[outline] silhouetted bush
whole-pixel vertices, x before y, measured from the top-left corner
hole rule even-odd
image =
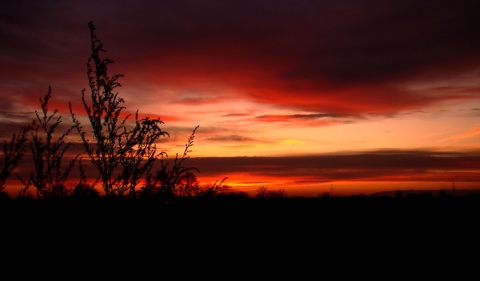
[[[49,111],[48,105],[52,92],[51,86],[44,98],[40,98],[41,112],[35,111],[36,117],[31,124],[25,126],[18,134],[14,134],[10,142],[3,142],[3,157],[0,169],[0,193],[5,187],[5,182],[27,150],[26,144],[28,140],[33,163],[33,170],[26,176],[15,174],[24,186],[19,193],[19,197],[25,198],[29,196],[28,189],[32,186],[36,188],[36,199],[42,199],[73,196],[78,198],[95,197],[100,195],[96,187],[97,183],[102,185],[105,197],[136,199],[140,197],[148,197],[166,199],[178,196],[196,196],[211,197],[222,191],[223,186],[215,184],[207,187],[198,183],[193,172],[199,172],[198,168],[185,166],[193,145],[194,135],[199,126],[195,127],[185,146],[185,150],[181,156],[177,153],[174,160],[167,161],[168,155],[156,147],[162,137],[170,137],[169,133],[162,130],[163,121],[158,118],[139,118],[138,109],[132,119],[130,114],[124,114],[125,101],[116,91],[121,85],[118,81],[124,74],[109,75],[108,68],[114,61],[108,58],[103,58],[102,54],[106,52],[101,41],[97,38],[93,22],[89,22],[91,51],[87,64],[87,72],[90,94],[84,88],[81,93],[81,98],[88,121],[86,128],[73,111],[72,102],[68,103],[73,124],[63,132],[58,132],[62,121],[62,116],[57,116],[58,110]],[[65,159],[67,152],[73,143],[66,140],[73,130],[78,133],[85,152]],[[74,186],[67,186],[66,182],[76,164],[80,170],[79,182]],[[98,174],[89,181],[86,172],[86,165],[92,165]],[[84,155],[89,160],[87,164],[80,163]]]
[[[3,143],[3,157],[0,163],[0,192],[4,191],[6,181],[11,175],[12,171],[17,167],[18,163],[25,153],[26,149],[25,143],[27,142],[27,133],[30,129],[30,126],[25,126],[20,129],[18,133],[14,133],[8,143],[6,140]]]
[[[164,154],[157,151],[156,142],[161,136],[168,136],[167,132],[162,131],[159,125],[164,123],[158,118],[154,119],[147,117],[139,120],[138,110],[135,115],[134,125],[130,125],[129,115],[121,119],[122,112],[125,108],[123,98],[113,91],[122,85],[117,81],[124,74],[108,75],[108,68],[114,61],[107,58],[101,58],[101,53],[106,52],[101,41],[96,37],[94,24],[89,22],[92,53],[88,61],[87,69],[90,91],[89,100],[87,97],[85,88],[82,92],[82,102],[90,122],[91,132],[86,131],[73,112],[70,103],[70,109],[73,121],[92,164],[97,169],[106,197],[123,197],[136,198],[138,185],[143,176],[149,173],[158,157]],[[90,137],[94,138],[90,142]]]
[[[35,111],[36,118],[32,123],[29,129],[30,141],[30,150],[32,157],[34,170],[32,171],[27,179],[22,179],[19,175],[18,177],[25,186],[20,194],[25,194],[28,188],[33,185],[36,189],[37,198],[42,199],[53,197],[65,197],[70,195],[71,191],[65,183],[79,156],[75,155],[66,166],[63,163],[65,159],[65,154],[72,144],[71,142],[67,142],[66,139],[73,129],[73,125],[64,132],[58,135],[57,129],[62,122],[62,116],[57,116],[58,109],[55,109],[51,115],[48,108],[48,104],[52,90],[50,86],[43,99],[40,98],[42,113]]]

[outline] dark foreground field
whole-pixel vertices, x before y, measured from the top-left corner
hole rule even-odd
[[[266,278],[285,278],[287,273],[292,278],[332,275],[347,278],[352,274],[368,276],[376,274],[387,278],[408,272],[417,274],[420,270],[428,275],[459,268],[464,272],[476,264],[479,248],[480,197],[477,193],[466,196],[441,196],[419,195],[402,198],[361,196],[305,198],[226,198],[206,200],[180,200],[173,202],[139,201],[116,201],[103,199],[46,201],[30,200],[4,200],[0,207],[2,226],[0,236],[3,245],[4,269],[21,264],[27,268],[42,267],[38,274],[61,277],[66,273],[86,278],[99,270],[104,273],[106,278],[121,277],[127,272],[134,272],[135,280],[143,273],[172,276],[172,270],[177,277],[214,276],[224,279],[249,278],[260,273]]]
[[[360,195],[340,197],[297,198],[293,197],[273,198],[251,198],[228,196],[215,199],[185,199],[166,202],[151,200],[109,200],[102,198],[80,200],[71,198],[60,200],[23,200],[13,199],[1,201],[0,211],[5,224],[14,224],[57,227],[66,226],[102,229],[112,227],[125,227],[140,230],[151,227],[155,228],[174,226],[179,229],[193,227],[198,230],[238,228],[247,229],[269,230],[270,227],[290,229],[301,228],[357,227],[361,230],[366,228],[373,229],[381,229],[385,227],[406,227],[415,226],[423,229],[430,224],[434,227],[447,227],[476,225],[480,217],[480,193],[458,196],[447,195],[437,196],[430,194],[416,194],[398,198],[390,196],[366,196]]]

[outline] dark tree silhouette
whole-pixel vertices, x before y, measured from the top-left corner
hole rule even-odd
[[[98,191],[95,187],[98,181],[98,179],[93,183],[89,183],[87,178],[86,171],[86,165],[82,163],[81,157],[78,161],[79,173],[79,181],[77,185],[75,186],[71,195],[76,198],[89,199],[100,196]]]
[[[24,186],[20,191],[18,197],[26,197],[28,188],[34,185],[38,199],[56,198],[71,196],[84,198],[99,195],[96,185],[101,183],[105,197],[128,198],[132,199],[149,197],[169,200],[174,197],[213,197],[231,192],[230,188],[222,183],[227,179],[208,185],[201,185],[193,172],[201,172],[195,167],[189,167],[185,165],[194,142],[195,134],[199,126],[195,127],[188,139],[183,154],[176,153],[175,158],[170,160],[166,152],[156,149],[161,137],[170,137],[169,133],[162,130],[160,118],[140,118],[137,110],[132,119],[130,114],[124,113],[125,101],[116,91],[121,85],[118,81],[124,74],[108,75],[108,66],[115,62],[108,58],[102,58],[102,53],[106,52],[101,41],[97,38],[94,24],[89,21],[91,52],[87,62],[87,75],[89,83],[90,95],[83,88],[81,98],[89,126],[87,130],[73,111],[72,102],[68,104],[73,124],[62,133],[58,132],[62,123],[62,116],[58,115],[58,110],[49,111],[48,104],[52,94],[51,86],[40,101],[42,112],[35,111],[36,117],[31,124],[27,124],[18,134],[14,134],[10,142],[4,141],[3,157],[0,168],[0,192],[4,193],[5,182],[26,152],[26,142],[30,136],[30,150],[33,162],[33,169],[25,179],[14,173]],[[73,130],[78,133],[85,152],[70,157],[67,152],[73,143],[66,140]],[[66,182],[77,162],[79,170],[79,181],[75,186],[67,187]],[[86,175],[87,165],[92,165],[98,173],[90,184]],[[81,164],[86,153],[88,164]]]
[[[157,197],[165,200],[169,200],[175,196],[188,196],[192,195],[194,190],[199,185],[196,183],[196,178],[194,175],[191,171],[200,171],[194,167],[186,167],[183,165],[186,160],[190,158],[188,154],[191,152],[191,148],[193,145],[195,133],[199,126],[195,127],[187,141],[184,151],[181,157],[177,153],[173,162],[174,163],[166,161],[167,153],[162,153],[160,161],[160,167],[154,175],[151,171],[147,175],[145,185],[141,188],[142,195]],[[195,180],[191,180],[194,176]],[[185,181],[187,177],[189,180]]]
[[[137,188],[143,177],[147,177],[146,182],[150,189],[170,188],[177,183],[180,176],[193,168],[183,168],[182,163],[186,158],[187,148],[184,153],[184,157],[179,160],[178,155],[171,170],[162,160],[160,171],[156,174],[165,178],[160,179],[162,186],[152,185],[152,170],[156,161],[167,157],[166,153],[157,149],[157,141],[162,137],[166,137],[170,135],[159,127],[163,122],[159,118],[153,119],[148,117],[140,119],[137,110],[133,123],[129,114],[123,114],[125,100],[119,96],[115,89],[122,86],[118,81],[124,74],[108,75],[108,68],[114,61],[107,58],[101,58],[101,53],[106,52],[101,41],[97,38],[94,23],[89,23],[92,53],[87,64],[87,72],[89,83],[90,95],[87,99],[86,88],[82,92],[82,102],[91,126],[91,131],[87,132],[73,112],[71,103],[69,103],[70,111],[75,127],[78,131],[87,154],[98,173],[106,197],[119,197],[138,198]],[[192,135],[189,142],[194,140]]]
[[[256,193],[256,198],[282,198],[287,197],[287,194],[285,190],[284,189],[270,190],[266,187],[265,186],[261,186],[256,190],[257,194]]]
[[[62,122],[62,116],[57,116],[57,108],[49,115],[48,104],[51,97],[52,90],[50,86],[43,99],[40,98],[42,113],[35,111],[36,117],[33,121],[30,128],[30,150],[32,154],[34,169],[26,180],[16,175],[25,186],[21,193],[23,195],[32,184],[36,188],[37,198],[41,199],[65,197],[71,194],[65,183],[79,156],[78,154],[72,158],[66,166],[62,165],[66,151],[74,144],[66,141],[68,136],[74,128],[73,126],[69,127],[65,132],[59,135],[56,131]]]
[[[3,156],[0,162],[0,193],[4,194],[5,185],[6,181],[10,176],[13,170],[17,167],[18,163],[23,156],[26,151],[26,147],[25,144],[27,140],[27,133],[30,129],[30,126],[24,126],[18,132],[13,134],[9,142],[6,140],[4,140],[3,145]]]

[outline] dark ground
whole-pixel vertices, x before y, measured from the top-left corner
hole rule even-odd
[[[20,224],[24,227],[32,226],[45,227],[50,226],[57,227],[61,226],[79,228],[94,227],[98,229],[122,226],[140,230],[143,228],[169,226],[202,229],[251,228],[268,231],[273,228],[334,228],[381,229],[388,227],[408,229],[415,226],[420,229],[430,226],[434,228],[465,227],[476,225],[480,218],[480,194],[471,194],[463,196],[434,196],[430,194],[414,194],[401,198],[387,196],[364,196],[301,198],[258,198],[226,197],[219,199],[196,199],[168,202],[137,200],[139,201],[97,199],[83,200],[66,199],[62,200],[4,200],[0,206],[1,217],[6,225]]]
[[[273,198],[269,199],[225,198],[218,200],[187,200],[165,203],[149,201],[62,200],[58,201],[16,200],[2,201],[0,208],[2,224],[0,237],[2,244],[3,269],[20,265],[29,268],[33,265],[44,275],[65,276],[54,268],[60,266],[69,274],[75,273],[78,278],[98,272],[115,272],[115,276],[124,277],[122,271],[163,275],[175,269],[176,279],[189,276],[220,277],[224,280],[243,278],[285,278],[308,279],[327,275],[350,279],[352,274],[366,276],[373,274],[389,279],[404,273],[427,272],[429,278],[434,278],[432,274],[454,269],[463,271],[477,267],[479,245],[480,195],[458,196],[433,196],[426,194],[401,198],[360,196],[316,198]],[[104,275],[111,280],[112,275]]]

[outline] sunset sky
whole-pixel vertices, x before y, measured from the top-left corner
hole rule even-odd
[[[198,180],[205,182],[227,179],[225,183],[239,190],[251,192],[262,186],[272,189],[284,189],[289,195],[316,196],[324,192],[337,194],[368,193],[385,190],[422,189],[480,188],[480,2],[475,0],[429,1],[384,1],[362,0],[310,1],[285,0],[231,1],[227,0],[185,1],[51,1],[3,1],[0,6],[0,136],[7,139],[40,108],[39,99],[52,87],[52,107],[68,115],[68,102],[72,103],[77,114],[82,116],[81,90],[88,87],[86,63],[90,53],[89,20],[93,22],[106,51],[105,56],[116,61],[109,69],[110,74],[124,73],[118,93],[125,99],[126,109],[133,113],[138,109],[142,116],[160,117],[170,137],[162,140],[162,147],[171,157],[182,152],[188,137],[198,124],[190,161],[199,169]],[[66,125],[72,120],[67,117],[63,120]]]

